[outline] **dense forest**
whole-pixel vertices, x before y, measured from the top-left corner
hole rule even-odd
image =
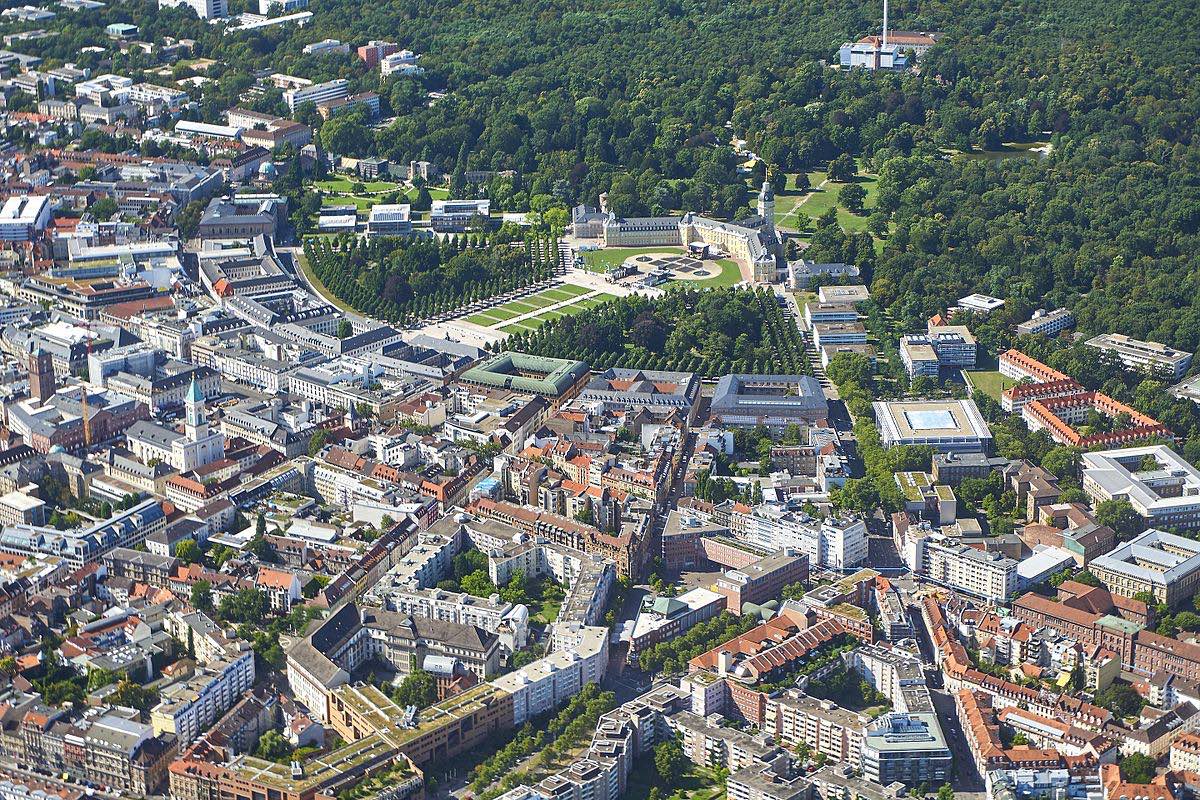
[[[319,281],[339,299],[361,311],[394,322],[413,323],[439,313],[452,310],[476,300],[492,297],[548,278],[557,261],[557,251],[552,242],[534,237],[523,243],[488,243],[477,236],[463,236],[440,240],[385,237],[365,241],[350,236],[340,239],[316,238],[305,241],[304,259]]]
[[[616,211],[633,214],[685,208],[731,218],[747,207],[748,187],[730,140],[743,137],[771,171],[795,173],[848,153],[880,175],[878,212],[889,216],[892,230],[878,258],[834,228],[815,237],[811,257],[862,259],[879,303],[913,326],[969,291],[993,292],[1010,300],[1004,313],[1015,319],[1042,305],[1072,305],[1085,332],[1115,330],[1195,351],[1200,342],[1199,270],[1200,174],[1196,133],[1200,93],[1193,66],[1200,55],[1200,6],[1194,3],[1093,3],[1080,0],[897,2],[891,8],[895,27],[945,31],[943,43],[926,54],[918,72],[885,75],[827,68],[841,42],[878,29],[881,10],[876,2],[608,0],[514,2],[426,0],[313,0],[311,24],[227,35],[180,9],[158,10],[153,3],[118,3],[97,12],[63,13],[45,25],[57,35],[19,46],[54,63],[67,60],[154,80],[152,58],[133,47],[104,64],[86,45],[107,44],[102,25],[119,20],[139,24],[141,38],[160,42],[164,36],[195,39],[197,55],[219,62],[206,68],[199,115],[215,121],[225,107],[247,102],[263,110],[282,111],[279,91],[251,92],[255,70],[288,72],[316,80],[345,76],[356,90],[380,90],[389,122],[332,136],[355,154],[377,153],[395,160],[429,159],[455,179],[458,192],[485,191],[500,208],[521,209],[534,195],[553,196],[568,206],[607,191]],[[423,54],[424,76],[384,80],[350,55],[303,55],[301,46],[327,36],[358,44],[370,38],[390,38]],[[1030,139],[1050,140],[1048,157],[974,161],[950,153]],[[516,170],[474,190],[461,184],[465,169]],[[173,76],[191,76],[196,68],[180,61]]]
[[[631,295],[582,312],[546,322],[535,331],[516,334],[504,342],[505,348],[544,355],[584,360],[596,370],[611,367],[689,371],[711,377],[733,372],[807,374],[810,370],[803,342],[793,320],[784,314],[772,290],[722,289],[671,289],[657,299]]]

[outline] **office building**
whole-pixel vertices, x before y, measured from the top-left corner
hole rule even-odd
[[[864,522],[855,517],[814,519],[800,512],[792,512],[777,506],[761,505],[748,514],[738,515],[737,524],[741,529],[738,539],[741,544],[762,553],[774,553],[782,549],[796,550],[806,556],[810,566],[844,570],[861,564],[867,559],[867,534]]]
[[[867,334],[865,326],[861,323],[852,321],[853,322],[818,322],[812,325],[813,342],[816,348],[839,345],[867,344]]]
[[[622,634],[622,639],[628,639],[630,646],[628,656],[631,663],[636,663],[637,656],[649,646],[681,636],[693,626],[720,613],[727,608],[740,610],[740,606],[727,605],[726,597],[719,589],[715,592],[702,587],[696,587],[676,597],[661,597],[647,598],[635,619],[628,635]]]
[[[936,713],[906,713],[890,712],[872,723],[865,733],[862,746],[862,775],[872,782],[883,785],[899,782],[907,786],[926,785],[940,785],[950,778],[952,767],[952,755],[939,725]]]
[[[490,220],[490,200],[435,200],[432,204],[429,217],[430,224],[435,232],[461,232],[476,226],[486,227]]]
[[[1113,499],[1126,499],[1150,527],[1192,529],[1200,527],[1200,472],[1165,444],[1086,453],[1082,455],[1083,488],[1094,504]]]
[[[307,103],[311,103],[316,106],[336,100],[347,97],[349,93],[349,82],[344,79],[336,79],[323,83],[303,86],[290,89],[284,92],[284,100],[293,116],[301,106]]]
[[[1191,598],[1200,584],[1200,542],[1155,529],[1149,529],[1133,539],[1117,546],[1114,550],[1091,561],[1088,569],[1114,594],[1131,598],[1145,592],[1152,595],[1155,602],[1174,607]]]
[[[369,213],[367,225],[367,237],[384,236],[403,236],[412,233],[412,223],[410,215],[411,206],[407,204],[379,204],[372,207]]]
[[[1075,321],[1074,314],[1068,309],[1061,308],[1050,311],[1038,309],[1029,320],[1016,326],[1016,334],[1021,335],[1042,335],[1048,337],[1054,337],[1063,331],[1075,327]]]
[[[930,328],[927,333],[906,335],[901,338],[900,347],[901,358],[910,377],[924,376],[937,377],[945,370],[972,369],[976,363],[976,340],[967,327],[963,326],[944,325]]]
[[[44,231],[51,217],[50,197],[43,195],[10,196],[0,208],[0,241],[11,242],[19,242],[32,241]]]
[[[714,418],[724,425],[736,427],[752,427],[763,425],[776,431],[781,431],[791,424],[803,425],[824,420],[828,418],[828,404],[819,382],[811,376],[730,374],[722,377],[715,388],[711,404],[711,412]]]
[[[934,534],[923,538],[912,537],[910,546],[914,549],[912,564],[931,580],[953,589],[993,602],[1005,602],[1018,588],[1018,562],[999,553],[979,550],[953,539]]]
[[[727,571],[716,580],[715,590],[726,597],[728,609],[739,614],[746,603],[761,604],[771,600],[778,600],[785,586],[799,582],[806,583],[808,578],[808,556],[796,550],[783,550],[760,559],[739,569]]]
[[[973,402],[969,400],[909,400],[905,401],[876,401],[873,405],[883,447],[902,445],[928,445],[938,452],[990,452],[992,436],[986,422]]]
[[[1136,340],[1121,334],[1102,334],[1087,340],[1087,345],[1116,355],[1127,369],[1143,371],[1173,382],[1179,381],[1187,372],[1193,357],[1192,353],[1178,350],[1157,342]]]

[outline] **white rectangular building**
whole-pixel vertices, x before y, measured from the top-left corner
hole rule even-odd
[[[1087,345],[1116,355],[1127,368],[1162,376],[1170,381],[1179,381],[1187,372],[1193,357],[1192,353],[1175,349],[1157,342],[1136,340],[1122,334],[1102,334],[1087,340]]]
[[[380,204],[372,207],[369,214],[367,225],[367,234],[368,238],[375,236],[400,236],[412,233],[411,208],[410,204]]]
[[[159,8],[176,7],[184,7],[191,8],[200,19],[206,20],[228,18],[226,0],[159,0]]]
[[[1038,309],[1029,320],[1016,326],[1016,334],[1021,335],[1033,335],[1038,334],[1050,337],[1056,336],[1064,330],[1074,327],[1076,321],[1073,314],[1069,309],[1062,308],[1047,312],[1043,309]]]
[[[990,452],[992,436],[986,422],[974,403],[969,400],[908,400],[904,401],[879,401],[872,403],[884,447],[912,445],[927,445],[939,452]]]
[[[290,89],[284,92],[284,100],[293,116],[299,108],[306,103],[313,103],[314,106],[347,97],[349,93],[349,82],[344,79],[337,79],[326,82]]]
[[[444,232],[462,231],[475,222],[482,221],[486,222],[490,215],[490,200],[481,199],[479,200],[436,200],[432,202],[430,214],[430,224],[435,231]]]
[[[781,549],[793,548],[805,552],[812,567],[820,566],[838,570],[848,569],[864,563],[867,557],[867,533],[865,523],[860,519],[848,517],[843,519],[829,518],[821,520],[785,511],[775,506],[763,505],[742,518],[744,529],[740,538],[749,546],[770,554]]]
[[[939,536],[929,536],[917,541],[918,555],[921,571],[932,581],[976,597],[993,602],[1003,602],[1018,589],[1018,562],[999,553],[979,550],[952,539]]]
[[[1156,445],[1083,453],[1081,464],[1083,478],[1082,487],[1094,504],[1113,499],[1125,499],[1153,527],[1190,529],[1200,527],[1200,472],[1178,454],[1165,445]]]
[[[0,209],[0,241],[17,242],[34,240],[46,227],[51,217],[51,209],[48,197],[43,195],[35,196],[16,196],[8,198]]]

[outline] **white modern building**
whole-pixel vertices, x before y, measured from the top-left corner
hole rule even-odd
[[[276,12],[283,14],[289,14],[300,11],[308,7],[310,0],[258,0],[258,11],[260,15],[268,16]]]
[[[1074,314],[1068,309],[1061,308],[1051,311],[1038,309],[1029,320],[1016,326],[1016,334],[1021,335],[1042,335],[1053,338],[1063,331],[1074,327],[1075,323]]]
[[[910,377],[921,375],[937,377],[943,369],[970,369],[976,365],[977,341],[966,326],[945,325],[930,327],[927,333],[906,335],[901,338],[900,349],[902,360]]]
[[[958,299],[958,307],[963,310],[983,315],[988,314],[997,309],[1003,306],[1005,301],[1002,299],[978,293],[974,293]]]
[[[873,406],[883,446],[928,445],[938,452],[990,452],[992,436],[986,422],[973,402],[969,400],[907,400],[903,401],[876,401]]]
[[[951,773],[953,756],[934,713],[919,713],[911,714],[892,712],[878,718],[866,731],[862,747],[862,774],[869,781],[884,786],[897,782],[910,786],[922,784],[939,785],[947,780]]]
[[[301,106],[307,103],[312,103],[316,106],[325,103],[347,97],[349,93],[349,82],[344,79],[336,79],[327,82],[289,89],[284,92],[284,100],[293,116]]]
[[[367,225],[367,234],[368,238],[376,236],[400,236],[410,234],[413,230],[411,218],[411,206],[407,204],[379,204],[372,207],[369,213]]]
[[[1082,487],[1094,503],[1115,499],[1127,500],[1150,526],[1168,528],[1200,528],[1200,472],[1178,454],[1165,445],[1149,446],[1084,453],[1081,458],[1083,478]]]
[[[739,538],[746,544],[762,552],[772,553],[782,549],[794,548],[806,554],[811,566],[840,570],[846,570],[862,564],[867,560],[867,531],[863,520],[854,517],[817,519],[801,513],[789,512],[778,506],[762,505],[741,519],[745,529]]]
[[[51,216],[51,208],[48,195],[27,195],[9,197],[0,208],[0,241],[13,242],[32,241],[45,230]]]
[[[191,8],[197,15],[201,19],[207,20],[212,19],[225,19],[228,15],[226,0],[159,0],[159,8],[176,7],[184,7]]]
[[[486,223],[490,216],[490,200],[436,200],[432,202],[429,220],[433,230],[441,232],[451,232],[462,231],[472,224],[481,222]]]
[[[1157,342],[1136,340],[1122,334],[1100,334],[1087,341],[1087,345],[1116,355],[1127,368],[1161,376],[1172,381],[1179,381],[1187,372],[1193,357],[1192,353],[1175,349]]]
[[[190,100],[190,95],[185,91],[143,82],[132,85],[129,89],[128,98],[129,102],[139,106],[161,106],[173,111],[177,111]],[[223,4],[224,0],[216,0]]]
[[[999,553],[979,550],[952,539],[935,534],[912,541],[915,549],[914,561],[920,565],[920,571],[932,581],[967,594],[993,602],[1004,602],[1019,588],[1018,573],[1018,562]]]
[[[408,49],[404,49],[382,57],[379,61],[381,76],[386,77],[394,74],[407,75],[418,75],[424,72],[424,68],[418,66],[419,55]]]
[[[520,669],[493,680],[492,684],[512,696],[513,706],[513,725],[518,728],[531,718],[545,714],[565,703],[590,682],[600,682],[607,666],[609,630],[604,627],[583,627],[576,647],[560,649]]]

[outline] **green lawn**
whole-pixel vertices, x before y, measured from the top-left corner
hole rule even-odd
[[[572,284],[565,284],[554,288],[543,291],[540,296],[554,297],[561,301],[563,301],[586,294],[591,291],[590,289]]]
[[[777,226],[793,230],[799,230],[794,212],[798,207],[808,215],[807,205],[809,201],[805,201],[804,197],[808,195],[828,177],[824,171],[813,171],[807,173],[811,189],[802,192],[794,188],[773,187],[775,194],[775,222]],[[794,187],[797,173],[788,173],[788,187]]]
[[[974,387],[988,395],[998,402],[1004,390],[1014,385],[1018,382],[995,371],[973,371],[967,373]]]
[[[720,259],[714,263],[721,268],[719,274],[714,277],[701,279],[676,278],[667,286],[685,286],[695,288],[728,287],[739,283],[742,279],[739,266],[735,261],[728,259]]]
[[[845,183],[827,181],[828,177],[822,170],[808,173],[811,188],[802,194],[794,190],[776,193],[775,221],[777,226],[804,234],[811,232],[811,224],[800,225],[798,213],[803,213],[808,220],[815,220],[832,208],[836,208],[839,225],[848,232],[859,232],[865,230],[867,219],[877,203],[878,193],[878,180],[876,175],[864,171],[860,170],[855,179],[866,191],[862,214],[854,214],[838,204],[838,194]],[[882,241],[877,239],[875,243],[878,251],[882,250]],[[789,174],[789,185],[793,185],[795,174]]]
[[[638,760],[628,778],[627,789],[623,796],[627,800],[647,800],[652,787],[658,787],[661,797],[673,796],[674,791],[685,800],[722,800],[726,795],[725,787],[719,783],[710,768],[688,764],[688,770],[675,786],[666,785],[659,775],[651,757],[646,756]]]
[[[355,205],[358,211],[362,212],[369,211],[370,208],[381,202],[380,198],[355,195],[342,195],[338,196],[322,196],[322,206],[325,207],[351,204]]]
[[[866,191],[866,197],[864,201],[864,211],[860,214],[853,214],[838,204],[838,192],[847,184],[830,182],[822,189],[814,189],[809,200],[800,207],[808,216],[815,220],[832,208],[836,208],[838,221],[842,228],[849,232],[865,231],[867,218],[877,202],[878,186],[877,176],[860,174],[856,180]]]
[[[602,292],[591,297],[582,299],[567,307],[571,309],[588,309],[619,298],[617,295]]]
[[[487,327],[490,327],[511,318],[495,315],[489,312],[481,312],[467,317],[465,321]]]
[[[353,193],[355,184],[361,183],[366,193],[384,193],[394,191],[400,188],[400,184],[386,181],[359,181],[346,177],[339,177],[322,181],[317,181],[313,183],[314,188],[326,192]]]
[[[582,254],[586,268],[590,271],[603,273],[621,264],[627,259],[633,256],[654,253],[684,253],[683,249],[679,247],[665,246],[655,247],[614,247],[586,252]]]
[[[601,293],[585,298],[581,296],[594,291],[583,287],[566,284],[517,300],[513,300],[496,307],[490,308],[467,317],[465,321],[511,333],[534,329],[547,320],[580,313],[597,305],[617,299],[616,295]],[[560,308],[536,314],[540,310],[561,303],[568,303]],[[507,325],[501,324],[528,314],[536,315]]]
[[[548,625],[554,622],[557,617],[562,603],[551,601],[545,601],[537,611],[531,618],[533,621]]]
[[[562,298],[549,296],[544,292],[521,298],[521,300],[513,302],[529,306],[531,311],[551,306],[570,298]]]

